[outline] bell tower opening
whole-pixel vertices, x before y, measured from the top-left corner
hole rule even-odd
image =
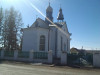
[[[61,21],[59,22],[63,22],[64,18],[62,11],[61,5],[60,8],[57,18],[58,22]]]

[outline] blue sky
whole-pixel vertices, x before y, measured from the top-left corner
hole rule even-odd
[[[51,0],[51,5],[53,9],[53,12],[54,22],[58,21],[56,20],[60,6],[60,3],[63,11],[64,17],[65,19],[63,20],[67,22],[67,26],[69,30],[70,33],[72,33],[71,39],[72,37],[71,43],[71,47],[82,48],[82,45],[84,49],[91,49],[95,50],[96,48],[100,50],[100,0]],[[14,6],[15,9],[21,12],[24,24],[23,28],[24,27],[26,27],[29,23],[29,25],[33,25],[32,24],[35,20],[36,19],[36,15],[41,18],[44,19],[45,19],[44,17],[31,6],[29,2],[30,2],[37,8],[45,15],[47,6],[48,6],[48,1],[50,0],[0,0],[0,7],[1,5],[4,9],[8,9],[12,6]]]

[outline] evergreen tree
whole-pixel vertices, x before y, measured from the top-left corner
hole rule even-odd
[[[3,10],[1,6],[0,11],[0,49],[2,46],[2,41],[3,43],[2,38],[2,34],[3,22]]]
[[[22,18],[20,13],[16,11],[15,10],[12,6],[10,9],[11,10],[6,10],[5,13],[4,21],[3,30],[3,36],[4,44],[4,48],[7,50],[14,50],[19,49],[19,47],[20,41],[19,43],[20,37],[19,39],[20,35],[20,30],[23,23],[22,22]]]

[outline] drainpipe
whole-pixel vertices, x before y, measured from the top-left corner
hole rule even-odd
[[[50,37],[49,39],[50,35],[50,28],[49,26],[48,37],[48,50],[49,52],[49,47]]]
[[[58,31],[56,28],[55,40],[55,56],[57,59],[57,41],[58,33],[57,35]]]

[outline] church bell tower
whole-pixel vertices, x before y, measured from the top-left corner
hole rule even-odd
[[[59,21],[62,21],[63,23],[64,17],[62,11],[62,10],[61,6],[57,17],[58,22]]]
[[[51,6],[50,7],[50,2],[49,0],[49,5],[46,10],[46,18],[45,19],[46,23],[51,24],[52,21],[53,23],[53,15],[52,17],[53,10]],[[51,22],[50,23],[50,21],[51,21]]]

